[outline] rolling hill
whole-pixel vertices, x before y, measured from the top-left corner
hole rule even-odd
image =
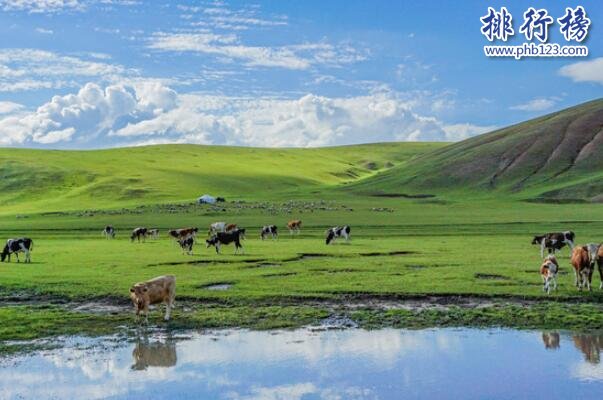
[[[436,193],[466,191],[501,194],[505,193],[520,198],[548,201],[603,201],[603,99],[599,99],[447,146],[423,154],[412,161],[386,171],[356,185],[356,189],[368,193]]]
[[[57,151],[22,149],[0,149],[0,214],[97,208],[112,208],[180,201],[190,201],[204,193],[249,199],[275,199],[298,195],[308,196],[311,192],[367,177],[401,164],[410,158],[443,145],[433,143],[389,143],[314,149],[262,149],[219,146],[167,145],[87,151]]]

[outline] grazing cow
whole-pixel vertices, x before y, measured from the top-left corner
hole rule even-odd
[[[570,250],[574,248],[575,235],[573,231],[567,231],[563,232],[559,232],[547,233],[543,235],[538,235],[533,237],[532,244],[541,246],[541,257],[544,257],[544,252],[545,248],[547,249],[549,254],[554,253],[564,247],[566,244],[570,246]]]
[[[227,245],[234,242],[235,246],[235,254],[237,254],[239,249],[244,253],[244,249],[240,242],[240,236],[241,232],[238,230],[231,232],[218,232],[209,239],[206,240],[206,245],[209,249],[210,246],[215,246],[216,253],[220,254],[220,245]]]
[[[144,227],[138,227],[132,230],[131,239],[132,243],[136,239],[140,242],[142,237],[142,241],[145,242],[148,231],[148,229]]]
[[[17,258],[17,262],[20,262],[19,257],[20,252],[25,252],[25,263],[31,263],[31,258],[30,254],[33,249],[33,241],[29,238],[18,238],[16,239],[8,239],[4,248],[1,255],[1,261],[3,262],[8,259],[9,263],[11,260],[11,254],[16,254]]]
[[[148,236],[152,239],[157,239],[159,236],[159,229],[151,229],[147,231],[147,236]]]
[[[294,234],[295,233],[299,234],[301,230],[302,222],[301,220],[292,220],[287,223],[287,226],[290,232],[290,234]]]
[[[195,240],[193,236],[189,236],[189,237],[182,239],[178,240],[178,242],[183,252],[184,255],[185,251],[187,255],[193,255],[193,246],[195,242]]]
[[[336,238],[340,238],[341,237],[345,238],[346,242],[349,240],[350,236],[351,228],[347,225],[346,225],[339,227],[339,226],[331,228],[326,231],[327,236],[326,237],[326,243],[327,245],[334,241]]]
[[[263,226],[261,230],[260,236],[263,241],[270,234],[273,240],[278,238],[278,233],[277,229],[278,229],[276,225],[270,225],[266,226]]]
[[[148,311],[149,305],[162,303],[166,303],[166,312],[164,318],[166,321],[170,319],[170,313],[174,303],[175,297],[176,281],[174,275],[165,275],[143,282],[137,283],[130,288],[130,296],[135,308],[137,321],[141,312],[145,317],[145,321],[148,321]]]
[[[221,203],[219,202],[224,202],[226,201],[224,197],[216,197],[216,202]]]
[[[190,237],[195,238],[198,231],[198,228],[182,228],[180,229],[173,229],[168,231],[168,235],[172,237],[178,241],[189,238]]]
[[[550,294],[551,288],[551,284],[553,285],[553,289],[556,290],[557,288],[557,284],[556,277],[559,269],[559,265],[555,256],[553,255],[548,255],[544,260],[540,267],[540,271],[543,282],[543,291],[547,292],[547,294]]]
[[[102,233],[107,239],[111,239],[115,238],[116,234],[116,231],[112,225],[108,225],[103,229]]]
[[[224,230],[226,232],[231,232],[237,229],[237,224],[227,224]]]
[[[573,248],[571,256],[571,265],[573,266],[575,275],[575,285],[580,291],[585,286],[590,292],[591,288],[591,283],[595,260],[589,257],[589,248],[591,245],[585,246],[577,246]]]
[[[208,235],[213,235],[219,232],[225,232],[227,224],[224,222],[215,222],[209,225]]]

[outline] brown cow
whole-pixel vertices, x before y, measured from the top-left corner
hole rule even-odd
[[[174,303],[175,297],[176,281],[174,275],[164,275],[145,282],[141,282],[137,283],[130,288],[130,296],[133,302],[135,308],[137,320],[141,311],[145,317],[145,321],[148,321],[148,311],[149,305],[153,304],[166,303],[166,312],[164,320],[170,320],[170,313]]]
[[[591,283],[595,260],[589,256],[589,246],[577,246],[572,250],[571,259],[571,265],[573,266],[575,275],[575,285],[580,291],[585,286],[590,292],[591,288]]]
[[[540,271],[543,282],[543,290],[549,294],[551,290],[551,284],[553,285],[553,289],[556,290],[557,288],[556,276],[559,268],[559,265],[555,256],[549,255],[544,259],[542,265],[541,263]]]
[[[296,233],[299,234],[301,229],[302,221],[300,220],[292,220],[287,223],[287,226],[290,232],[290,234]]]
[[[178,241],[187,239],[187,238],[191,237],[195,238],[198,231],[198,228],[183,228],[179,229],[173,229],[168,231],[168,235],[172,237]]]
[[[226,225],[225,230],[225,232],[231,232],[237,229],[237,224],[231,224],[233,223]]]

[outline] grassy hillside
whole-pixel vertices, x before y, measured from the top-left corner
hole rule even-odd
[[[530,198],[599,201],[603,200],[603,98],[460,142],[426,153],[409,163],[394,168],[361,183],[356,188],[369,192],[387,192],[436,193],[472,190],[474,192],[495,192],[497,196],[502,192],[521,198]]]
[[[360,179],[403,163],[411,157],[442,146],[442,144],[420,143],[389,143],[316,149],[260,149],[212,146],[172,145],[90,151],[52,151],[21,149],[0,149],[0,213],[29,212],[94,208],[126,207],[144,204],[191,200],[205,193],[229,197],[260,198],[307,195],[314,190]]]

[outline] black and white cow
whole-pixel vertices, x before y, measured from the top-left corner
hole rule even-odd
[[[115,238],[116,234],[116,232],[115,228],[111,225],[106,225],[102,232],[102,233],[107,239],[111,239]]]
[[[132,232],[131,236],[131,240],[133,243],[136,238],[140,243],[142,237],[142,239],[143,243],[146,239],[147,233],[148,233],[148,229],[144,227],[136,227]]]
[[[263,226],[261,230],[260,236],[263,241],[267,236],[271,236],[273,240],[278,238],[278,233],[277,229],[278,229],[276,225],[269,225],[267,226]]]
[[[189,236],[189,237],[182,239],[178,240],[178,242],[183,252],[189,255],[193,255],[193,246],[195,242],[195,238],[193,236]]]
[[[351,230],[349,226],[347,225],[343,225],[345,226],[339,226],[328,229],[326,233],[327,234],[326,239],[326,243],[327,245],[334,241],[336,238],[340,238],[341,237],[345,238],[346,242],[350,239],[350,234]]]
[[[568,244],[571,249],[575,247],[574,243],[575,235],[573,231],[566,231],[564,232],[559,232],[547,233],[543,235],[538,235],[533,237],[532,244],[535,245],[540,245],[541,249],[541,257],[544,257],[544,250],[547,249],[549,254],[553,254]]]
[[[1,261],[3,262],[8,259],[8,262],[10,262],[11,254],[16,254],[17,258],[17,262],[20,262],[19,257],[19,252],[25,253],[25,263],[31,263],[31,259],[30,254],[33,249],[33,241],[29,238],[18,238],[16,239],[8,239],[4,248],[1,255]]]
[[[232,232],[218,232],[209,239],[206,240],[206,245],[209,249],[210,246],[215,246],[216,251],[219,255],[221,245],[227,245],[234,242],[235,246],[235,254],[237,254],[239,249],[244,253],[244,249],[240,242],[241,232],[240,230],[236,230]]]

